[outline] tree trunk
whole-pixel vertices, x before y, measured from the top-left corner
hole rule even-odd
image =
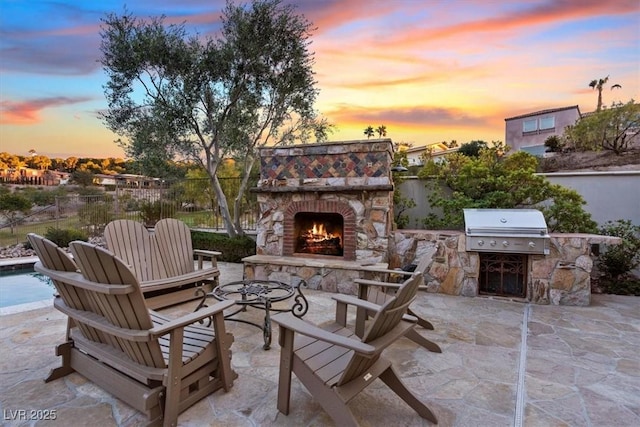
[[[234,201],[234,223],[239,235],[244,235],[244,231],[242,225],[240,224],[242,203],[242,199],[247,189],[248,184],[250,175],[255,159],[254,157],[250,157],[245,163],[244,173],[238,193]]]
[[[602,88],[599,88],[598,91],[598,97],[597,110],[595,111],[601,111],[602,103]]]
[[[212,186],[218,200],[218,205],[227,233],[229,237],[237,237],[238,233],[234,225],[229,209],[226,197],[223,191],[217,176],[218,175],[210,176]]]

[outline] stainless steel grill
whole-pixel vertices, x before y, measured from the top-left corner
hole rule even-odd
[[[546,222],[541,212],[534,209],[464,209],[466,244],[466,251],[534,254],[542,254],[547,255],[549,251],[549,237]]]

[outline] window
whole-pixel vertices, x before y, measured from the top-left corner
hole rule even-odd
[[[525,120],[523,122],[523,134],[536,132],[547,130],[547,131],[555,129],[555,116],[549,116],[545,117]]]
[[[523,133],[532,132],[536,131],[537,129],[537,119],[529,119],[531,120],[527,120],[523,121]]]
[[[545,117],[540,119],[540,124],[539,129],[542,130],[554,129],[555,127],[555,117],[551,116],[552,117]]]

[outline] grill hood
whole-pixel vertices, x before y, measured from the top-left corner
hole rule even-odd
[[[466,238],[466,246],[468,251],[544,254],[549,254],[549,237],[546,222],[541,212],[534,209],[464,209],[465,230]]]

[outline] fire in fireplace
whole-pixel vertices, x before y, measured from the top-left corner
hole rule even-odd
[[[341,214],[335,213],[298,212],[294,218],[295,253],[319,255],[343,256],[343,238],[344,220]]]

